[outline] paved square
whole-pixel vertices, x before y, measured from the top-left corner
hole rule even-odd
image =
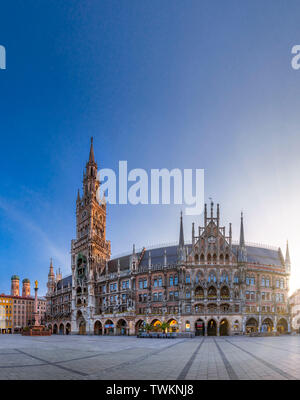
[[[300,336],[262,337],[211,337],[188,339],[138,339],[135,337],[77,336],[25,337],[18,335],[0,335],[0,379],[113,379],[117,380],[136,379],[172,379],[206,379],[289,379],[300,379]]]

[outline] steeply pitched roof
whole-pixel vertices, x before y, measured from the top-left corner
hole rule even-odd
[[[264,265],[272,265],[280,267],[284,267],[282,261],[280,257],[279,248],[277,252],[277,250],[255,246],[246,245],[247,255],[247,263],[254,263]],[[177,252],[178,246],[174,245],[172,246],[166,246],[151,249],[151,261],[152,265],[163,265],[164,261],[164,252],[166,249],[167,259],[167,264],[177,264]],[[120,261],[120,270],[125,270],[129,269],[130,254],[117,258],[113,259],[108,262],[108,267],[109,273],[117,272],[117,266],[118,258]],[[148,266],[149,252],[146,248],[146,251],[140,264],[141,267]],[[235,255],[237,255],[238,245],[232,245],[232,249]],[[191,249],[191,243],[185,246]],[[138,258],[140,257],[141,253],[137,253]],[[105,270],[103,272],[105,275]]]
[[[72,275],[68,275],[70,276],[65,277],[59,281],[58,281],[57,285],[57,289],[59,290],[63,288],[67,288],[69,283],[71,288],[72,284]]]

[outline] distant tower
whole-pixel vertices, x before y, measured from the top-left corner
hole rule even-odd
[[[240,232],[240,237],[238,249],[238,262],[247,262],[247,252],[244,238],[244,234],[243,217],[243,213],[241,213],[241,217]]]
[[[55,289],[55,276],[53,268],[52,257],[50,261],[50,266],[48,276],[47,289],[48,287],[48,294],[53,293]]]
[[[286,248],[286,252],[285,263],[287,272],[290,272],[291,268],[291,264],[289,250],[288,240],[287,243]]]
[[[13,275],[11,278],[11,295],[14,296],[19,296],[19,277],[17,275]]]
[[[56,270],[56,282],[60,282],[58,281],[62,280],[62,276],[60,268],[59,268],[57,272]]]
[[[25,297],[29,297],[30,295],[30,280],[26,278],[24,280],[23,278],[22,285],[22,296]]]
[[[186,254],[185,251],[184,239],[183,224],[182,212],[181,211],[180,220],[180,232],[179,236],[178,253],[178,260],[180,261],[184,261],[185,259]]]

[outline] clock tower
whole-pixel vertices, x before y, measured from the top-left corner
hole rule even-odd
[[[79,189],[78,191],[76,203],[76,239],[71,241],[72,273],[72,333],[88,334],[93,332],[92,322],[95,311],[95,284],[99,276],[111,254],[110,242],[106,240],[106,204],[103,198],[99,203],[99,191],[100,183],[97,176],[97,164],[94,157],[93,138],[91,138],[91,142],[89,158],[83,176],[83,193],[81,197]]]

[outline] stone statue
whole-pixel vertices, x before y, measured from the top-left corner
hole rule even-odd
[[[35,280],[35,288],[38,288],[38,282],[39,281]]]

